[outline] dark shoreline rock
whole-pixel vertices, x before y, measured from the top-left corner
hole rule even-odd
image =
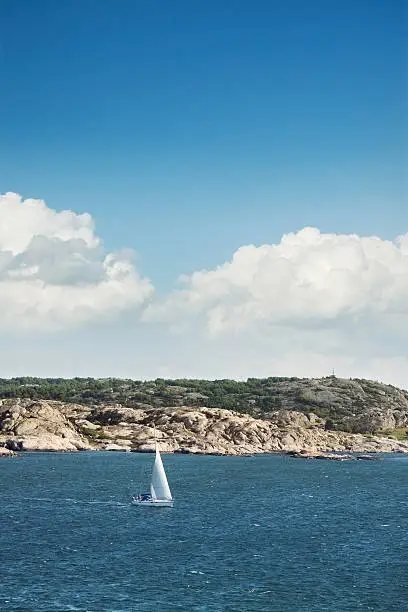
[[[348,454],[334,453],[321,452],[299,451],[290,451],[286,454],[295,458],[309,459],[342,461],[349,460],[353,460],[356,458],[352,455]]]
[[[375,461],[380,459],[380,456],[371,455],[365,454],[361,455],[357,455],[356,459],[359,460],[371,461]]]

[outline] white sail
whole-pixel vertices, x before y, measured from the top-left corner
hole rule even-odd
[[[153,470],[150,488],[151,495],[154,501],[156,499],[163,500],[172,500],[172,498],[164,468],[159,451],[156,447],[156,455]]]

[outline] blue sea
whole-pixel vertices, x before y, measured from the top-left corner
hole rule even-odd
[[[287,456],[222,457],[214,456],[164,455],[163,459],[175,501],[174,509],[140,508],[129,505],[131,495],[147,488],[153,455],[97,452],[65,454],[34,453],[0,461],[0,500],[1,508],[0,551],[0,609],[18,612],[130,612],[135,611],[260,612],[303,612],[408,611],[408,456],[383,456],[380,461],[337,462],[294,459]]]

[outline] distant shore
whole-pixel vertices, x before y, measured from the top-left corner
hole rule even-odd
[[[269,413],[267,419],[256,418],[244,413],[216,408],[184,406],[158,407],[131,407],[118,404],[98,405],[89,405],[46,400],[16,399],[0,399],[0,446],[12,452],[38,451],[67,452],[87,450],[121,452],[154,452],[155,438],[162,452],[186,454],[244,456],[268,453],[291,453],[301,458],[327,458],[331,452],[334,460],[339,460],[339,453],[345,457],[377,453],[408,453],[408,440],[388,436],[346,432],[327,428],[327,422],[313,413],[304,414],[295,410],[281,410]]]

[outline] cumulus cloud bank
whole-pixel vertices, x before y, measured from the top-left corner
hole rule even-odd
[[[180,278],[181,286],[161,299],[150,300],[154,288],[149,280],[140,277],[133,264],[131,252],[107,253],[97,235],[90,215],[69,211],[57,212],[38,199],[23,199],[14,193],[0,195],[0,332],[22,330],[63,330],[86,324],[140,308],[144,321],[165,322],[165,327],[153,325],[135,328],[131,342],[128,330],[105,340],[116,349],[107,352],[81,346],[82,331],[75,337],[75,359],[59,352],[57,357],[46,347],[42,358],[35,346],[35,364],[44,375],[61,375],[61,360],[68,359],[65,372],[71,375],[108,375],[154,377],[165,372],[170,376],[238,377],[280,375],[316,376],[329,373],[333,366],[343,376],[358,375],[388,380],[406,387],[408,323],[408,234],[391,241],[353,235],[321,234],[315,227],[282,236],[280,243],[240,247],[229,261],[212,270],[202,270]],[[31,345],[22,335],[20,349],[14,341],[5,353],[2,367],[10,375],[32,370],[34,357]],[[166,331],[187,331],[174,342],[174,336]],[[141,334],[149,338],[148,344],[140,342]]]
[[[6,193],[0,197],[0,329],[6,330],[25,329],[58,329],[113,315],[121,311],[139,306],[152,294],[153,288],[149,280],[140,277],[133,265],[130,252],[118,253],[106,253],[99,238],[95,234],[92,217],[88,214],[77,214],[71,211],[58,212],[49,208],[42,200],[32,199],[23,200],[18,194]]]
[[[408,313],[408,233],[392,242],[375,237],[361,237],[354,235],[321,234],[317,229],[308,227],[298,232],[284,235],[279,244],[240,247],[233,255],[231,260],[213,270],[198,271],[179,279],[185,287],[175,291],[161,303],[148,306],[143,317],[147,320],[184,321],[187,315],[205,317],[207,331],[214,336],[229,331],[244,331],[264,325],[281,325],[299,327],[336,325],[339,320],[356,322],[368,317],[405,317]]]

